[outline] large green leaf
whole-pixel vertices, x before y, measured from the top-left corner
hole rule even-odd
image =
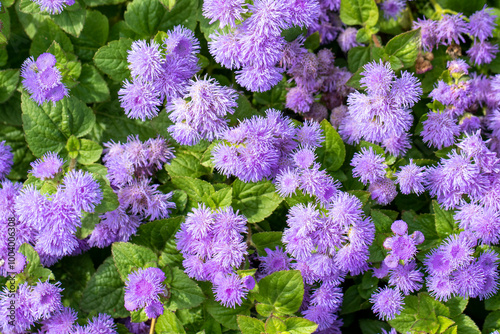
[[[99,72],[94,66],[87,64],[83,64],[81,73],[78,79],[78,85],[71,89],[71,94],[78,98],[82,101],[86,103],[90,103],[101,102],[105,101],[110,98],[110,93],[106,82],[103,78]]]
[[[202,291],[195,281],[189,278],[181,269],[174,267],[171,271],[167,270],[167,280],[170,290],[170,297],[167,305],[169,309],[174,310],[179,309],[192,308],[198,306],[204,301],[205,297]]]
[[[114,262],[122,279],[124,282],[128,280],[128,275],[133,271],[150,266],[156,263],[157,257],[151,249],[138,245],[126,242],[115,242],[112,246],[112,251]]]
[[[102,47],[95,53],[94,60],[95,65],[102,71],[111,77],[114,81],[122,81],[130,75],[127,59],[128,54],[127,51],[131,48],[132,40],[127,38],[123,38],[118,40],[113,41]]]
[[[304,283],[300,271],[293,270],[275,272],[261,279],[258,284],[259,292],[255,299],[260,302],[272,306],[275,314],[292,314],[298,311],[302,302],[304,291]]]
[[[317,148],[318,160],[321,163],[322,167],[331,172],[338,170],[342,165],[344,161],[346,153],[345,150],[345,146],[339,134],[326,119],[321,122],[321,127],[325,136],[325,140],[321,147]]]
[[[184,334],[186,333],[182,324],[175,314],[169,310],[165,310],[163,314],[158,317],[155,328],[155,332],[158,334],[173,333],[180,334]]]
[[[40,106],[29,97],[28,94],[23,94],[22,98],[23,124],[27,142],[31,150],[35,156],[39,157],[48,151],[59,152],[65,147],[67,141],[71,135],[78,137],[83,136],[90,132],[95,122],[95,117],[91,109],[75,97],[66,97],[54,105],[50,102],[46,102]]]
[[[175,235],[184,219],[181,215],[176,217],[154,221],[140,226],[136,235],[131,238],[130,242],[147,247],[156,252],[162,251],[168,243],[174,239]]]
[[[7,69],[9,70],[4,70],[0,71],[0,103],[3,103],[9,99],[12,95],[16,89],[19,79],[19,70],[11,69]]]
[[[74,45],[75,51],[79,58],[86,61],[91,61],[95,53],[98,49],[106,44],[109,33],[109,25],[108,18],[99,11],[86,10],[86,15],[85,24],[78,38],[71,37]]]
[[[53,14],[52,18],[57,25],[66,32],[73,36],[78,37],[84,27],[86,15],[85,9],[81,7],[77,0],[73,5],[65,8],[60,14],[54,15]]]
[[[341,0],[340,13],[340,17],[343,23],[347,25],[360,25],[373,26],[377,23],[379,14],[377,5],[374,0]]]
[[[389,41],[385,47],[385,51],[387,55],[397,57],[402,63],[405,68],[410,67],[414,65],[420,50],[421,36],[420,29],[416,29],[396,36]]]

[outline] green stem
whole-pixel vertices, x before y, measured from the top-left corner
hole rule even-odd
[[[71,159],[70,161],[69,170],[71,170],[75,169],[75,168],[77,164],[77,159]]]

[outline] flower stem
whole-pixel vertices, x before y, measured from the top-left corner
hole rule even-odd
[[[149,334],[154,334],[154,330],[155,326],[156,318],[152,318],[151,323]]]

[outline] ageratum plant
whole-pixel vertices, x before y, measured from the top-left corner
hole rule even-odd
[[[174,334],[441,333],[500,333],[500,62],[500,7],[495,0],[0,0],[0,333],[7,334]]]

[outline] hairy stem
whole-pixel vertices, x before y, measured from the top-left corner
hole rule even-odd
[[[153,318],[151,322],[151,324],[149,334],[154,334],[154,330],[155,326],[156,318]]]

